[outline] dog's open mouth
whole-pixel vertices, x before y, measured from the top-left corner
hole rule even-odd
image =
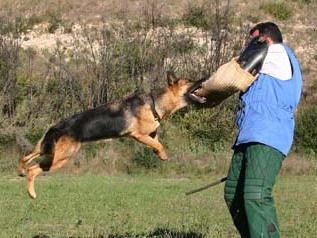
[[[200,89],[196,89],[196,90],[188,92],[188,94],[187,94],[190,100],[195,101],[193,102],[197,102],[201,104],[202,104],[206,103],[207,99],[206,97],[202,96],[197,94],[197,90],[198,90]]]

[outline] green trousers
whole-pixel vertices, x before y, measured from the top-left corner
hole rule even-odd
[[[280,170],[283,161],[285,157],[282,153],[272,148],[262,144],[256,143],[247,143],[239,146],[235,149],[232,160],[225,187],[225,199],[234,223],[242,238],[280,238],[278,221],[276,211],[272,194],[272,190],[277,176]]]

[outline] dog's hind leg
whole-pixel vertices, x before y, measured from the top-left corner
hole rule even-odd
[[[26,172],[26,165],[28,164],[34,159],[40,156],[41,155],[41,151],[40,146],[41,148],[41,141],[43,140],[40,140],[35,147],[31,153],[21,158],[18,165],[17,170],[18,175],[21,176],[25,176]]]
[[[17,168],[17,172],[19,176],[24,177],[26,173],[26,165],[32,161],[34,159],[40,156],[40,152],[35,151],[30,154],[26,156],[25,156],[20,160]]]
[[[152,137],[148,135],[145,135],[134,133],[130,135],[133,138],[139,142],[140,142],[154,149],[155,153],[157,153],[160,159],[163,160],[168,160],[168,157],[165,151],[164,147],[158,140],[158,136],[155,134],[153,139]]]
[[[31,198],[36,198],[36,194],[34,185],[36,177],[44,171],[53,171],[58,169],[65,165],[68,160],[73,157],[80,148],[80,142],[76,141],[70,137],[64,136],[59,139],[55,145],[54,150],[54,155],[46,158],[39,163],[29,168],[27,174],[27,192]]]

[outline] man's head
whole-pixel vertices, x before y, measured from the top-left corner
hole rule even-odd
[[[251,29],[249,33],[250,37],[254,38],[255,37],[261,37],[265,40],[266,40],[268,44],[281,43],[283,42],[283,38],[280,30],[276,24],[272,22],[264,22],[256,25]]]

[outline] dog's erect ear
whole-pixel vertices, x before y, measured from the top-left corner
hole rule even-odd
[[[173,85],[174,84],[179,80],[175,75],[173,72],[169,71],[167,73],[167,81],[169,86]]]

